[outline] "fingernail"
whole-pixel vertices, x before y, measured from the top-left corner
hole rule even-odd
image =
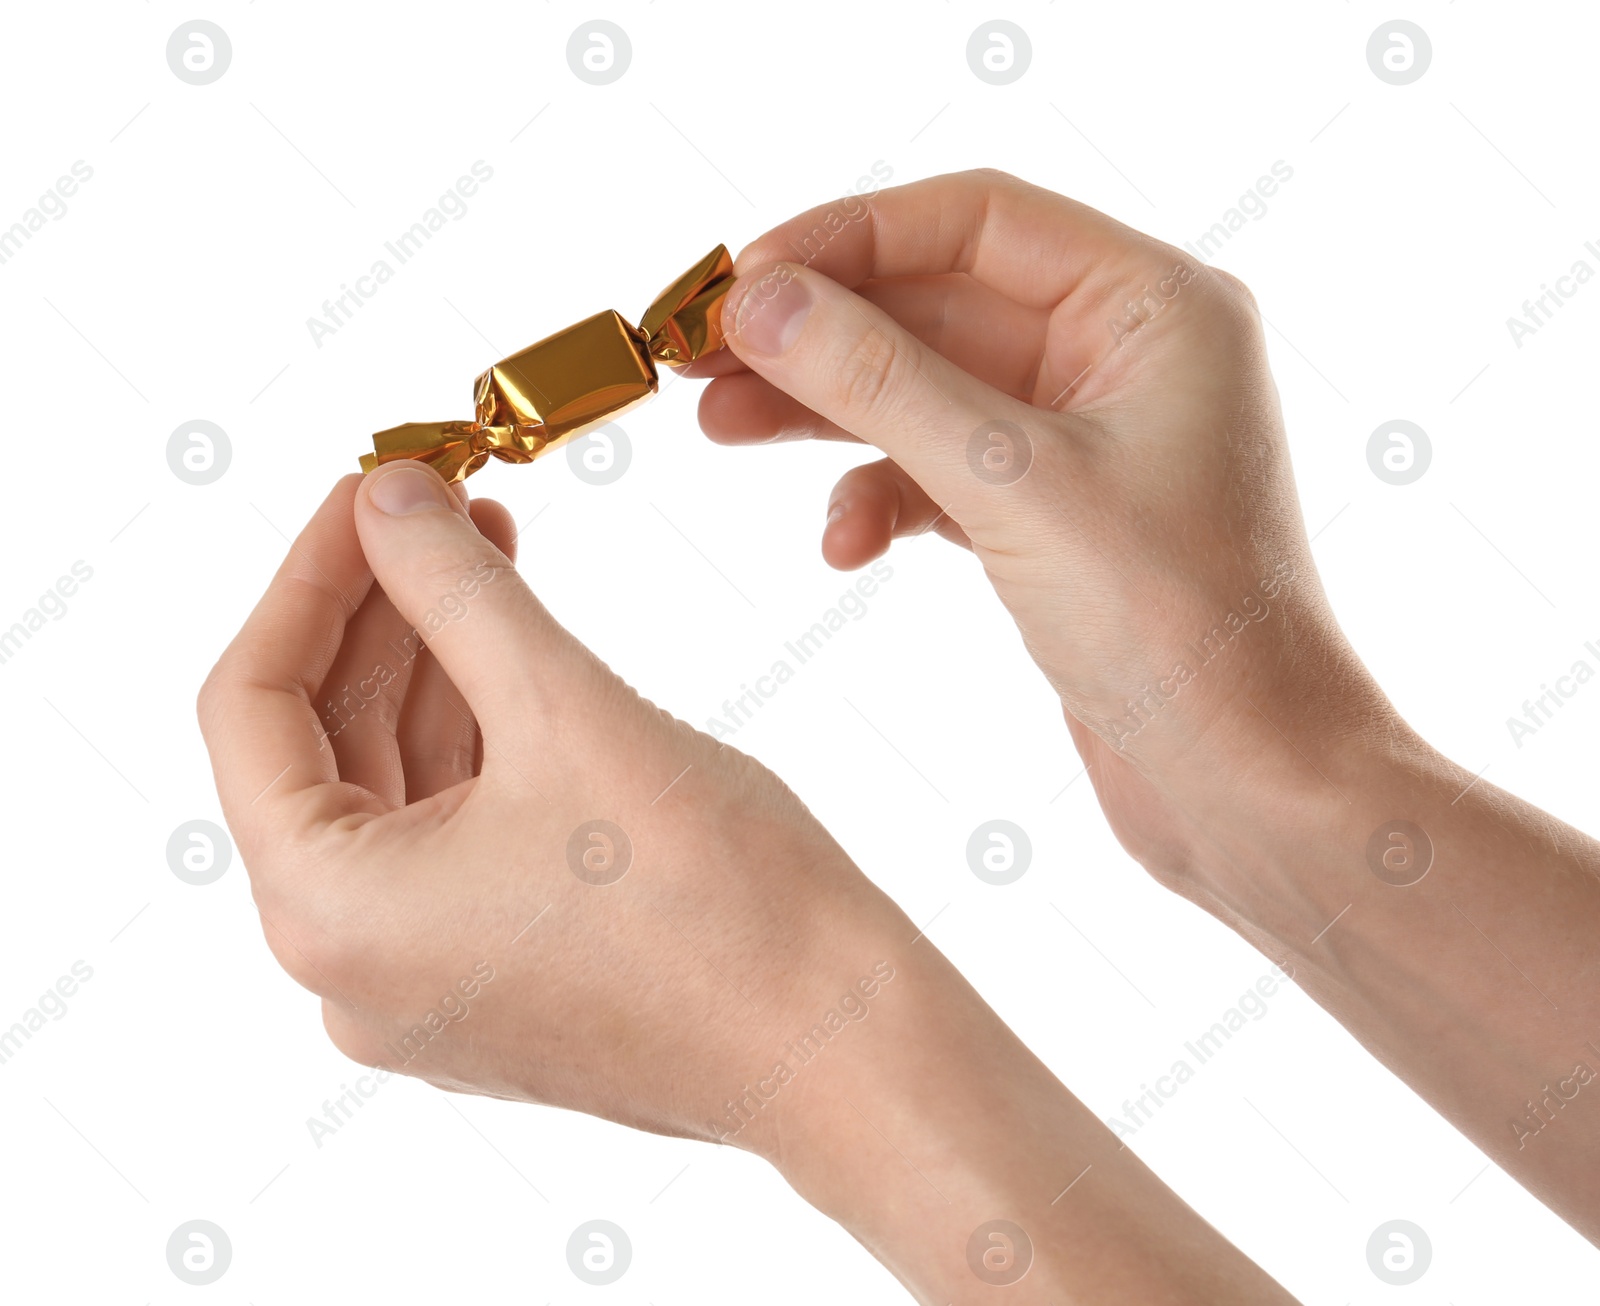
[[[799,280],[794,269],[786,265],[780,265],[747,286],[737,304],[734,332],[742,345],[754,352],[770,356],[779,356],[788,350],[797,338],[813,302],[804,281]]]
[[[830,526],[845,515],[846,508],[843,502],[832,504],[828,512],[826,525]]]
[[[404,515],[431,509],[451,510],[453,505],[450,492],[438,475],[423,467],[397,467],[372,478],[367,495],[372,505],[387,515]]]

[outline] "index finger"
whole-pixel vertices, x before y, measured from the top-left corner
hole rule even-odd
[[[199,694],[198,711],[225,816],[242,850],[287,830],[304,830],[356,812],[376,810],[374,797],[353,785],[339,785],[336,761],[312,698],[320,687],[342,643],[346,625],[358,609],[373,580],[355,533],[353,502],[360,475],[342,477],[297,538],[260,601],[208,677]]]
[[[979,170],[933,177],[866,195],[853,195],[809,210],[771,230],[741,251],[734,270],[741,275],[774,262],[800,262],[852,290],[868,279],[964,273],[1021,305],[1048,309],[1069,296],[1105,259],[1155,246],[1154,240],[1087,206],[996,170]]]

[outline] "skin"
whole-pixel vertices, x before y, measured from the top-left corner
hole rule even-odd
[[[496,504],[466,504],[423,465],[392,465],[336,484],[201,691],[199,711],[226,815],[246,863],[269,947],[291,977],[320,997],[328,1036],[353,1061],[423,1078],[444,1089],[568,1107],[652,1131],[731,1143],[769,1159],[800,1193],[849,1229],[924,1302],[1037,1302],[1284,1303],[1293,1300],[1159,1181],[1025,1047],[901,911],[875,887],[773,774],[641,699],[554,621],[512,567],[509,519]],[[973,1231],[997,1218],[1023,1226],[1031,1244],[1021,1282],[1001,1288],[976,1279],[966,1257]],[[608,846],[573,836],[597,818],[627,833],[631,858]],[[788,1047],[821,1024],[805,1057]]]
[[[290,975],[322,997],[327,1032],[348,1056],[459,1090],[564,1106],[661,1132],[720,1140],[765,1156],[810,1201],[849,1229],[923,1302],[1285,1302],[1287,1295],[1170,1192],[1059,1083],[767,770],[646,703],[564,632],[515,573],[504,511],[451,495],[427,469],[402,465],[339,482],[206,684],[199,709],[226,813],[251,875],[267,941]],[[974,550],[1048,680],[1118,838],[1155,877],[1237,928],[1504,1166],[1591,1238],[1600,1238],[1600,1083],[1549,1109],[1540,1132],[1518,1139],[1511,1122],[1546,1081],[1559,1088],[1600,1030],[1595,981],[1600,855],[1592,841],[1441,759],[1400,720],[1341,634],[1315,577],[1253,301],[1233,280],[1079,205],[996,174],[961,174],[804,214],[744,250],[724,312],[732,349],[703,364],[702,425],[722,442],[857,437],[888,455],[840,481],[822,547],[834,566],[862,566],[898,536],[932,530]],[[1027,1275],[1008,1288],[984,1284],[967,1263],[973,1231],[998,1218],[1021,1225],[1033,1245]],[[1427,831],[1433,869],[1405,888],[1373,873],[1368,840],[1398,816]],[[573,833],[596,818],[625,830],[634,851],[626,875],[605,885],[580,877]],[[853,992],[859,998],[821,1052],[803,1062],[787,1048]],[[728,1109],[787,1057],[792,1077],[742,1116]],[[1203,663],[1191,647],[1233,612],[1241,626]],[[1186,657],[1193,674],[1171,694],[1151,695]],[[494,977],[427,1023],[485,965]],[[428,638],[419,657],[394,656],[414,627]],[[435,504],[394,516],[378,498]]]
[[[1238,281],[1078,204],[999,173],[977,172],[933,179],[798,215],[742,251],[725,309],[732,351],[707,362],[700,421],[714,441],[861,438],[888,456],[844,476],[832,497],[822,552],[837,567],[863,566],[898,537],[930,528],[973,550],[1061,702],[1066,723],[1118,839],[1153,876],[1241,932],[1502,1167],[1592,1241],[1600,1242],[1600,1081],[1600,998],[1600,844],[1439,755],[1398,715],[1341,632],[1316,576],[1296,496],[1280,409],[1253,299]],[[1026,474],[1003,485],[975,473],[971,446],[997,419],[1014,424]],[[1426,840],[1394,830],[1397,819],[1420,828]]]

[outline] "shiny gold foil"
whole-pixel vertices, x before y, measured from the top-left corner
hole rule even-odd
[[[681,366],[723,347],[724,339],[721,324],[721,304],[732,278],[732,260],[726,248],[720,245],[659,295],[642,316],[639,329],[644,334],[651,357],[668,365]]]
[[[491,457],[514,463],[528,462],[556,445],[599,426],[647,399],[658,388],[657,363],[679,368],[724,346],[720,305],[733,280],[731,255],[721,244],[658,295],[635,328],[614,311],[605,311],[545,338],[494,365],[476,379],[474,421],[409,423],[374,434],[374,452],[360,457],[363,472],[399,458],[425,461],[450,482],[465,480]]]

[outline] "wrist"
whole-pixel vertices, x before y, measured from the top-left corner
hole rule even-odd
[[[977,1301],[1004,1288],[1006,1303],[1079,1303],[1130,1300],[1211,1301],[1217,1283],[1228,1284],[1232,1301],[1283,1303],[1289,1298],[1173,1194],[1027,1049],[935,948],[906,921],[903,933],[884,943],[872,973],[884,976],[865,1016],[798,1064],[759,1131],[746,1131],[739,1141],[767,1158],[804,1199],[841,1224],[923,1302]]]
[[[1592,1239],[1600,1240],[1595,1101],[1568,1104],[1599,1053],[1600,1000],[1595,999],[1593,941],[1600,926],[1600,845],[1437,753],[1394,717],[1349,734],[1294,735],[1299,751],[1272,764],[1278,779],[1254,772],[1184,796],[1187,810],[1213,813],[1195,842],[1194,874],[1180,888],[1266,954],[1375,1055],[1505,1169]],[[1545,1148],[1532,1142],[1558,1120],[1565,1143]]]
[[[1398,813],[1370,814],[1396,783],[1412,784],[1418,765],[1446,765],[1404,722],[1344,637],[1318,593],[1305,586],[1278,605],[1277,624],[1261,631],[1273,644],[1248,660],[1231,661],[1226,651],[1200,667],[1166,697],[1130,698],[1123,715],[1135,725],[1103,738],[1095,780],[1108,814],[1134,856],[1163,882],[1236,926],[1272,927],[1277,913],[1321,885],[1314,857],[1346,846],[1351,822],[1378,822]],[[1123,775],[1125,782],[1106,786],[1106,773]]]
[[[1381,898],[1427,871],[1426,863],[1411,871],[1411,862],[1432,857],[1427,829],[1436,829],[1475,777],[1434,751],[1380,697],[1363,711],[1330,713],[1308,706],[1260,710],[1241,734],[1231,762],[1185,778],[1168,789],[1174,806],[1185,814],[1193,833],[1189,881],[1181,890],[1279,961],[1305,956],[1339,914],[1367,898]]]

